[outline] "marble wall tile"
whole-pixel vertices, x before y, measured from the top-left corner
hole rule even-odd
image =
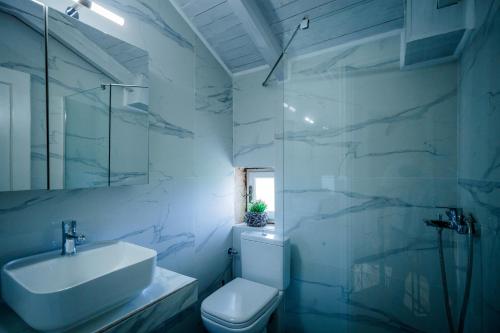
[[[337,279],[336,270],[354,269],[364,265],[386,260],[390,261],[394,271],[393,276],[403,279],[407,272],[417,270],[427,275],[427,279],[435,283],[439,282],[439,266],[420,266],[422,255],[431,260],[436,256],[436,235],[434,230],[425,227],[423,219],[437,215],[436,205],[448,205],[454,202],[455,194],[439,188],[448,188],[456,184],[451,180],[443,182],[411,180],[406,181],[374,179],[371,180],[353,180],[346,191],[340,187],[335,191],[285,191],[286,207],[293,207],[286,210],[285,230],[293,239],[292,271],[296,276],[330,284],[333,279]],[[431,197],[427,193],[435,193]]]
[[[275,139],[277,129],[282,127],[279,123],[281,119],[280,115],[283,109],[283,85],[274,81],[270,83],[267,87],[263,87],[262,83],[267,75],[268,69],[249,74],[235,77],[233,90],[234,100],[233,135],[234,133],[233,153],[234,165],[240,167],[277,167],[276,152],[278,144]]]
[[[500,290],[498,286],[500,275],[497,258],[500,254],[498,234],[500,223],[500,107],[500,82],[498,72],[500,65],[500,48],[498,42],[500,35],[500,1],[491,1],[475,2],[476,27],[466,47],[459,64],[459,158],[458,173],[459,195],[459,205],[474,216],[478,233],[474,241],[474,249],[471,294],[465,325],[466,331],[473,332],[477,331],[488,332],[496,330],[500,324],[499,318],[500,308],[498,301]],[[456,273],[461,291],[454,297],[458,300],[462,300],[466,277],[468,244],[462,240],[457,246],[463,253],[453,259],[457,266]]]
[[[343,51],[339,51],[308,60],[291,61],[290,81],[285,84],[285,103],[293,106],[293,110],[285,110],[285,152],[287,164],[288,181],[303,179],[301,160],[306,156],[322,163],[310,163],[310,176],[387,177],[456,177],[456,66],[453,64],[411,71],[400,71],[398,58],[393,55],[399,48],[399,39],[394,37]],[[304,121],[306,117],[313,120],[313,124]]]
[[[232,163],[232,151],[233,137],[232,132],[227,131],[227,127],[232,127],[233,115],[232,109],[233,101],[232,80],[220,66],[198,38],[194,41],[197,47],[195,73],[195,98],[196,102],[194,124],[196,135],[194,141],[194,152],[198,162],[194,166],[193,173],[197,176],[207,176],[227,177],[234,174],[234,169]]]
[[[500,121],[500,80],[494,70],[500,65],[500,47],[496,41],[500,38],[500,16],[498,12],[499,4],[495,1],[485,1],[484,4],[478,5],[478,10],[487,10],[484,23],[478,27],[476,32],[461,60],[459,69],[460,85],[460,151],[463,160],[469,160],[460,164],[460,177],[470,179],[500,181],[500,150],[499,146],[500,136],[497,125]]]
[[[446,330],[446,322],[441,320],[445,314],[442,305],[442,293],[439,287],[430,285],[426,279],[415,272],[410,272],[403,280],[391,278],[391,267],[374,265],[362,268],[352,276],[353,286],[348,286],[331,283],[320,283],[313,281],[293,281],[287,293],[286,303],[287,313],[291,314],[287,327],[287,332],[329,332],[333,330],[355,332],[425,332]],[[378,299],[375,304],[372,299]]]

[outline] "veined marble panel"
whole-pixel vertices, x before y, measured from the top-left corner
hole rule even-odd
[[[233,100],[232,81],[199,39],[194,42],[197,47],[195,72],[196,76],[195,85],[195,98],[196,102],[195,109],[195,119],[194,126],[196,134],[194,145],[195,153],[199,162],[194,165],[194,174],[198,176],[213,175],[219,177],[227,177],[234,174],[234,169],[232,165],[232,152],[233,138],[232,131],[228,133],[227,128],[232,128],[233,116]]]
[[[351,277],[351,283],[346,285],[333,282],[327,283],[318,282],[313,280],[293,280],[287,292],[286,303],[287,318],[286,327],[286,332],[324,332],[341,331],[364,332],[425,332],[446,330],[446,322],[441,320],[445,315],[443,307],[435,306],[443,303],[440,287],[430,286],[424,277],[415,272],[409,272],[403,280],[391,278],[392,268],[383,265],[361,266]],[[343,274],[349,277],[349,272],[339,272]],[[378,299],[375,304],[372,299]]]
[[[426,228],[422,220],[436,215],[440,210],[436,206],[453,204],[456,196],[455,192],[447,190],[455,185],[454,180],[415,180],[355,179],[347,184],[338,184],[335,190],[322,189],[314,190],[285,190],[285,201],[286,213],[285,230],[297,246],[297,257],[292,256],[292,261],[299,261],[293,267],[293,274],[326,283],[336,276],[335,270],[345,270],[358,262],[376,262],[387,257],[398,261],[401,267],[411,267],[412,263],[406,259],[423,251],[433,257],[436,249],[436,235],[433,229]],[[437,267],[431,266],[429,275],[438,272]],[[332,256],[324,255],[326,253],[336,254]],[[325,273],[330,269],[332,274]]]
[[[287,164],[287,182],[301,179],[305,181],[303,171],[304,156],[308,157],[307,162],[310,175],[322,176],[419,178],[424,177],[456,177],[456,66],[452,64],[412,71],[400,71],[398,57],[399,38],[393,37],[345,50],[326,54],[310,59],[291,61],[290,80],[286,85],[284,102],[292,107],[285,109],[285,152]]]
[[[460,152],[463,157],[463,161],[460,165],[460,177],[470,179],[500,181],[500,133],[498,124],[500,123],[500,78],[496,70],[500,65],[500,46],[497,42],[500,37],[500,6],[497,1],[485,1],[484,4],[478,5],[478,16],[481,9],[485,11],[485,22],[479,26],[460,62]]]
[[[283,85],[274,82],[266,87],[262,87],[262,83],[269,72],[265,70],[252,73],[247,75],[237,76],[234,81],[233,93],[234,99],[233,136],[234,134],[233,151],[234,166],[251,168],[252,167],[276,167],[276,144],[275,139],[276,129],[282,127],[279,123],[281,118],[279,116],[283,109]]]
[[[498,257],[500,253],[498,230],[500,226],[500,79],[498,72],[500,65],[500,49],[498,41],[500,37],[500,1],[491,0],[476,2],[475,10],[476,20],[476,28],[465,49],[459,64],[459,94],[460,98],[459,111],[459,169],[458,173],[459,195],[459,205],[472,214],[477,223],[478,234],[474,241],[474,250],[471,293],[471,300],[468,308],[465,330],[472,332],[487,332],[496,330],[500,325],[499,315],[500,311],[499,301],[500,291],[498,282],[500,278],[500,270],[498,266]],[[466,254],[454,259],[457,264],[456,275],[462,291],[465,285],[467,262]],[[463,241],[456,246],[463,254],[468,250],[468,244]],[[461,292],[455,296],[459,301],[462,296]]]

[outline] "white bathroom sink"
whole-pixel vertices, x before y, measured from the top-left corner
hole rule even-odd
[[[23,258],[9,262],[2,268],[2,297],[15,312],[32,327],[40,331],[64,330],[90,319],[116,306],[124,303],[138,294],[152,282],[156,261],[156,251],[129,243],[119,241],[79,247],[76,256],[61,256],[59,251],[50,252]]]

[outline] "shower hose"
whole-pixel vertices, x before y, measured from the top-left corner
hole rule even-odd
[[[468,239],[468,256],[466,276],[466,282],[464,290],[464,294],[461,308],[459,316],[459,320],[457,333],[463,333],[465,320],[469,299],[471,283],[473,260],[473,236],[472,232],[467,233]],[[441,275],[443,287],[443,293],[447,318],[449,331],[451,333],[455,333],[451,308],[449,300],[449,294],[446,273],[444,256],[442,234],[443,229],[439,228],[438,233],[439,253],[440,259]]]

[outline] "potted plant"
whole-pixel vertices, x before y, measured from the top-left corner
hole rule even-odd
[[[257,201],[250,203],[249,209],[245,216],[244,221],[248,226],[257,227],[261,227],[266,225],[268,221],[268,216],[266,212],[267,204],[261,200],[257,200]]]

